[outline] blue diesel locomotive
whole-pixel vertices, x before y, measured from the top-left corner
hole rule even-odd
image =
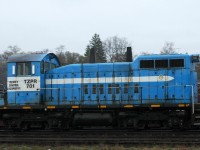
[[[197,73],[194,66],[199,62],[199,55],[178,54],[172,55],[155,55],[139,56],[133,62],[111,63],[73,64],[64,66],[60,66],[59,59],[52,53],[48,54],[22,54],[13,56],[8,59],[7,70],[7,98],[0,103],[1,119],[5,127],[16,129],[25,129],[37,127],[47,129],[68,129],[76,127],[80,127],[107,126],[115,128],[132,128],[136,129],[153,128],[187,128],[200,125],[198,108]]]

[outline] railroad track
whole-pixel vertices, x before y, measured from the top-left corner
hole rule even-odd
[[[1,143],[5,143],[28,144],[153,144],[151,143],[158,144],[184,144],[182,143],[189,144],[200,144],[200,131],[184,131],[180,132],[168,131],[142,131],[138,132],[134,131],[119,130],[121,131],[97,130],[98,131],[92,130],[74,130],[76,131],[62,132],[55,132],[51,131],[47,132],[36,131],[32,132],[18,132],[0,131],[0,141]]]

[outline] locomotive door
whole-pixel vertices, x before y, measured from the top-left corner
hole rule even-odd
[[[157,92],[155,96],[155,103],[164,103],[166,98],[166,92],[167,94],[166,89],[166,87],[168,78],[166,77],[168,73],[167,73],[166,69],[161,69],[156,72],[157,78]]]
[[[60,89],[58,85],[60,84],[58,84],[60,79],[60,75],[55,74],[53,75],[52,76],[52,82],[51,86],[52,86],[50,90],[51,92],[51,97],[52,97],[51,101],[47,104],[52,105],[58,105],[60,101],[60,97],[59,92],[60,94]]]
[[[149,100],[149,90],[150,90],[149,86],[149,82],[152,82],[150,81],[151,79],[151,75],[150,77],[151,70],[147,69],[144,70],[140,70],[139,75],[140,79],[139,77],[139,86],[137,89],[137,85],[134,85],[135,93],[141,94],[139,96],[139,97],[142,104],[147,104],[153,102]]]
[[[167,90],[166,103],[174,103],[175,95],[175,80],[170,80],[172,81],[167,82]],[[168,76],[173,77],[174,77],[174,72],[176,71],[172,70],[169,70],[168,72]]]
[[[111,72],[107,72],[105,73],[106,81],[106,88],[107,86],[106,91],[106,103],[108,104],[112,104],[114,99],[114,93],[113,86],[114,88],[113,83],[113,73]]]
[[[185,66],[184,65],[184,63],[182,59],[179,60],[170,60],[170,64],[171,70],[169,70],[168,76],[172,77],[173,79],[169,81],[168,82],[168,99],[169,99],[171,103],[183,103],[187,102],[185,101],[186,99],[188,100],[191,98],[187,96],[189,91],[190,93],[191,91],[191,87],[185,86],[188,84],[187,81],[190,80],[190,73],[181,67]]]
[[[90,73],[83,73],[83,79],[84,77],[83,84],[83,92],[82,90],[83,96],[83,102],[82,103],[86,104],[90,104],[91,98],[91,88],[90,81],[91,83],[90,78]]]
[[[106,89],[105,91],[106,87],[105,89],[106,81],[105,75],[107,75],[103,72],[99,72],[99,104],[106,104]]]
[[[58,104],[60,99],[59,98],[58,82],[58,79],[56,78],[60,78],[57,76],[59,75],[53,74],[54,75],[46,74],[44,80],[46,81],[45,83],[44,94],[45,100],[44,100],[46,105],[56,105]]]
[[[185,71],[181,69],[176,69],[178,68],[171,70],[169,76],[173,77],[174,79],[170,81],[169,80],[169,88],[168,87],[169,94],[169,99],[175,103],[183,103],[185,102],[184,99],[187,92],[188,91],[192,91],[190,90],[184,90],[189,88],[185,87],[184,81],[188,80],[183,78],[183,73],[185,77],[186,76],[188,76],[186,75],[187,73],[182,71]],[[170,87],[174,87],[172,88],[170,88]],[[187,75],[189,76],[189,74]]]
[[[80,103],[81,93],[81,83],[80,85],[81,81],[81,73],[75,73],[77,72],[73,73],[72,72],[71,78],[71,82],[72,88],[71,86],[72,90],[72,98],[73,104],[77,104],[76,105]]]
[[[142,94],[144,94],[142,90],[142,86],[140,82],[141,81],[140,78],[140,72],[137,70],[136,69],[133,73],[133,77],[129,77],[129,100],[131,97],[132,96],[133,98],[134,104],[142,104]],[[132,95],[133,94],[133,96]]]
[[[185,76],[186,76],[186,72],[187,72],[189,71],[185,71],[185,73],[183,69],[177,69],[175,72],[175,79],[174,79],[176,84],[175,87],[175,94],[176,92],[175,97],[176,104],[177,103],[185,103],[184,98],[184,81],[188,81],[182,77]],[[191,91],[190,89],[189,91]]]
[[[44,77],[44,81],[45,82],[41,83],[45,85],[42,87],[45,87],[41,89],[41,94],[42,92],[41,97],[41,103],[49,104],[47,103],[51,101],[52,101],[52,75],[48,74],[45,74]]]
[[[63,91],[62,89],[63,93],[62,104],[71,104],[72,102],[72,89],[73,85],[71,83],[72,74],[70,73],[65,73],[63,76],[63,81],[64,85],[63,86]]]
[[[98,77],[98,73],[96,72],[94,73],[90,73],[90,83],[89,83],[91,90],[91,100],[90,104],[97,104],[98,102],[98,91],[99,93],[98,88],[99,84]]]
[[[129,83],[129,78],[132,78],[132,74],[127,72],[123,72],[121,76],[121,78],[123,82],[121,84],[121,92],[120,90],[121,96],[121,100],[122,104],[128,104],[129,103],[128,100],[130,101],[129,98],[129,92],[128,94],[129,85],[131,86],[131,81],[130,84]],[[133,97],[133,93],[131,94],[130,92],[131,101]]]
[[[155,100],[157,96],[157,81],[152,82],[152,81],[149,80],[152,78],[149,78],[148,83],[149,83],[148,86],[148,99],[149,99],[148,103],[154,103],[152,104],[156,103]],[[149,70],[149,77],[153,77],[158,75],[157,74],[155,70]]]
[[[122,88],[121,90],[122,84],[122,73],[120,72],[115,72],[115,77],[114,81],[115,79],[114,90],[114,103],[116,104],[120,104],[121,103],[122,95]]]
[[[189,80],[191,85],[193,82],[190,82],[195,79],[196,80],[197,80],[196,77],[197,77],[196,73],[195,73],[191,71],[189,72],[188,70],[182,69],[182,85],[181,83],[182,89],[182,93],[183,91],[181,99],[186,103],[190,103],[191,101],[191,96],[189,96],[193,93],[191,93],[192,91],[192,87],[190,86],[185,86],[189,84],[188,83]],[[193,89],[194,91],[194,96],[195,94],[195,89]],[[199,86],[198,87],[199,89]]]

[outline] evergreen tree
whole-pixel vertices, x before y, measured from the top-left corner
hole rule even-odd
[[[91,50],[93,49],[95,51],[96,57],[96,62],[106,62],[106,56],[105,51],[104,51],[102,42],[99,35],[95,33],[90,42],[89,45],[87,45],[85,54],[84,54],[87,60],[89,61],[90,53]]]
[[[90,52],[90,48],[91,50],[90,45],[87,45],[84,56],[85,58],[85,63],[88,63],[89,62]]]

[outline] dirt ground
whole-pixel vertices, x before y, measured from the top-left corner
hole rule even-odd
[[[0,146],[0,150],[200,150],[200,145],[162,145],[133,145],[129,146],[125,145],[106,145],[102,144],[98,145],[71,145],[59,146],[53,145],[55,146],[50,146],[44,145],[46,146],[36,145],[15,145],[1,144]]]

